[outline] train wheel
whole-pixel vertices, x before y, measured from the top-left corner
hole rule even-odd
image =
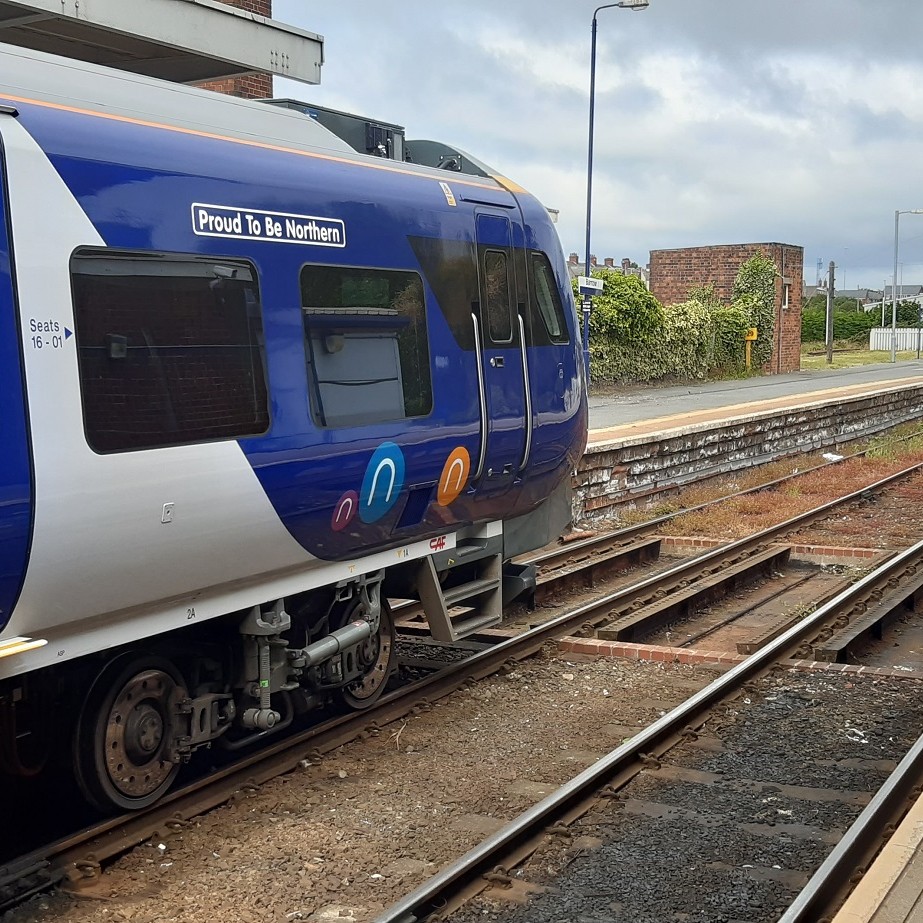
[[[161,797],[172,783],[180,767],[168,758],[172,736],[171,702],[187,695],[180,674],[170,662],[162,658],[133,656],[116,659],[104,669],[92,686],[80,714],[74,739],[77,780],[86,797],[98,807],[109,811],[114,807],[130,810],[147,807]]]
[[[381,606],[381,615],[378,633],[359,646],[357,655],[360,667],[365,668],[364,676],[340,690],[343,700],[350,708],[359,710],[370,707],[380,698],[394,669],[396,661],[396,651],[394,641],[394,625],[390,608],[384,599]]]

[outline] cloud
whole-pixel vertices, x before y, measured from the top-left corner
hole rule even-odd
[[[782,241],[804,245],[806,273],[812,282],[817,259],[840,263],[850,284],[877,285],[892,272],[894,209],[923,208],[923,62],[909,37],[923,33],[923,5],[890,0],[869,4],[854,0],[776,0],[768,6],[722,0],[655,0],[640,14],[610,8],[599,13],[594,171],[593,249],[598,255],[647,261],[649,249],[741,241]],[[276,93],[405,125],[408,137],[424,137],[456,144],[510,176],[560,212],[559,231],[565,251],[584,251],[590,28],[594,4],[561,4],[555,0],[469,0],[464,6],[366,0],[320,5],[274,0],[274,18],[326,36],[323,85],[308,88],[279,80]],[[923,276],[923,256],[910,215],[901,224],[904,277]]]

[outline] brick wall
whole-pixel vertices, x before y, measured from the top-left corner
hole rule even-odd
[[[262,73],[254,73],[236,77],[197,84],[202,88],[234,96],[250,99],[268,98],[272,96],[272,80],[271,75]],[[271,19],[272,7],[272,0],[222,0],[226,5],[266,17]]]
[[[733,298],[734,281],[741,265],[753,255],[764,253],[774,261],[780,274],[776,282],[776,326],[772,356],[764,371],[772,373],[795,371],[800,368],[800,352],[803,258],[803,247],[778,243],[752,243],[650,251],[650,290],[663,304],[673,304],[685,301],[691,288],[703,284],[712,284],[719,298],[729,303]],[[785,304],[784,281],[789,282],[787,308]]]

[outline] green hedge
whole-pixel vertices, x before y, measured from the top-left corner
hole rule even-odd
[[[670,378],[693,379],[713,376],[730,377],[745,372],[745,332],[752,327],[758,328],[759,338],[753,345],[752,366],[757,369],[771,354],[774,317],[776,267],[769,258],[759,254],[742,265],[735,288],[735,303],[723,305],[709,285],[693,289],[686,301],[665,307],[646,289],[640,279],[606,268],[595,269],[593,276],[604,281],[603,293],[595,297],[590,324],[591,373],[594,381],[648,381]]]
[[[869,330],[882,325],[880,308],[870,312],[856,312],[855,302],[851,300],[851,310],[833,310],[833,336],[835,340],[850,340],[867,345],[869,340]],[[826,338],[826,309],[822,307],[814,307],[803,311],[801,341],[806,342],[824,342]],[[903,301],[898,306],[897,325],[901,327],[917,327],[919,306],[915,302]],[[886,305],[885,325],[890,327],[891,319],[890,306]],[[816,303],[813,297],[810,303]]]

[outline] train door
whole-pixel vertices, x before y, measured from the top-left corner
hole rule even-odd
[[[0,431],[2,435],[3,457],[0,461],[0,631],[8,621],[22,584],[30,542],[32,507],[31,465],[26,419],[20,328],[14,281],[8,205],[6,167],[0,138]],[[30,319],[29,348],[36,350],[45,347],[51,338],[38,319]]]
[[[476,218],[479,288],[479,309],[474,318],[477,328],[480,398],[482,423],[481,451],[474,477],[475,489],[482,495],[506,489],[515,481],[522,466],[526,448],[527,404],[524,382],[524,362],[523,333],[517,309],[517,281],[513,259],[511,221],[505,216],[478,214]]]

